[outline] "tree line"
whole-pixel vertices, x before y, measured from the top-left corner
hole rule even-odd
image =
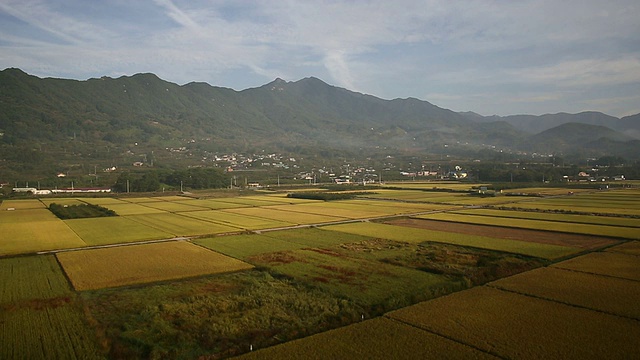
[[[184,170],[148,170],[140,173],[130,172],[123,172],[118,178],[112,188],[116,192],[150,192],[162,190],[165,186],[172,189],[201,189],[222,188],[228,186],[229,182],[228,178],[221,169],[213,168],[192,168]]]

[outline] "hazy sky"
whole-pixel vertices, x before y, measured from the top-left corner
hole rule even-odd
[[[166,80],[180,84],[197,81],[239,90],[263,85],[278,77],[291,81],[314,75],[330,84],[388,99],[414,97],[457,111],[474,111],[484,115],[535,114],[592,110],[619,116],[640,113],[640,0],[506,0],[460,1],[448,0],[342,1],[142,0],[0,0],[0,68],[17,67],[35,76],[86,79],[105,75],[115,77],[149,71]]]

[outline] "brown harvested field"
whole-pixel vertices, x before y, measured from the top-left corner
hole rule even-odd
[[[254,266],[241,261],[184,241],[172,241],[168,242],[84,250],[58,253],[57,257],[76,290],[87,290],[178,279],[190,277],[249,269]]]
[[[495,359],[495,357],[464,345],[417,328],[384,317],[365,321],[284,344],[249,353],[237,359],[375,359],[385,360],[390,359]]]
[[[623,253],[627,254],[640,256],[640,241],[629,241],[631,242],[624,243],[607,249],[606,251],[610,252],[614,252]]]
[[[546,300],[482,286],[435,299],[389,313],[386,316],[496,355],[502,358],[519,359],[627,359],[640,357],[640,347],[637,342],[640,337],[640,327],[637,320],[634,320]]]
[[[588,254],[553,265],[554,267],[583,272],[622,278],[625,279],[640,281],[640,256],[626,254],[622,253],[606,252],[596,252]]]
[[[472,224],[444,221],[409,218],[407,219],[398,219],[385,222],[387,224],[432,230],[497,238],[531,242],[572,247],[577,248],[592,249],[596,249],[616,243],[620,241],[609,238],[594,236],[531,230],[493,226]]]
[[[550,267],[530,271],[492,282],[488,286],[578,306],[621,316],[633,318],[640,320],[640,307],[637,302],[640,297],[640,282],[630,280],[591,274]]]

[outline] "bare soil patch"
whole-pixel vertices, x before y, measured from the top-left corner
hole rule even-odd
[[[385,222],[387,224],[432,230],[491,237],[497,238],[565,246],[588,249],[596,249],[620,242],[614,239],[604,237],[585,235],[570,234],[547,231],[541,231],[493,226],[459,223],[455,222],[408,218],[410,219],[398,219]]]

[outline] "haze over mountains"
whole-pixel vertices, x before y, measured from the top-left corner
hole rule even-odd
[[[138,74],[115,79],[107,77],[83,81],[47,78],[42,79],[12,68],[0,71],[0,142],[6,145],[55,143],[72,138],[97,145],[139,143],[161,146],[178,145],[188,139],[197,140],[198,145],[210,151],[225,149],[240,151],[247,148],[304,148],[358,151],[370,149],[390,149],[433,152],[458,145],[473,149],[485,148],[544,153],[575,153],[585,156],[616,155],[634,159],[640,156],[640,114],[621,119],[597,112],[545,115],[483,116],[473,113],[458,113],[415,98],[386,100],[329,85],[314,77],[291,82],[278,79],[260,87],[237,91],[201,83],[190,83],[182,86],[162,80],[153,74]]]

